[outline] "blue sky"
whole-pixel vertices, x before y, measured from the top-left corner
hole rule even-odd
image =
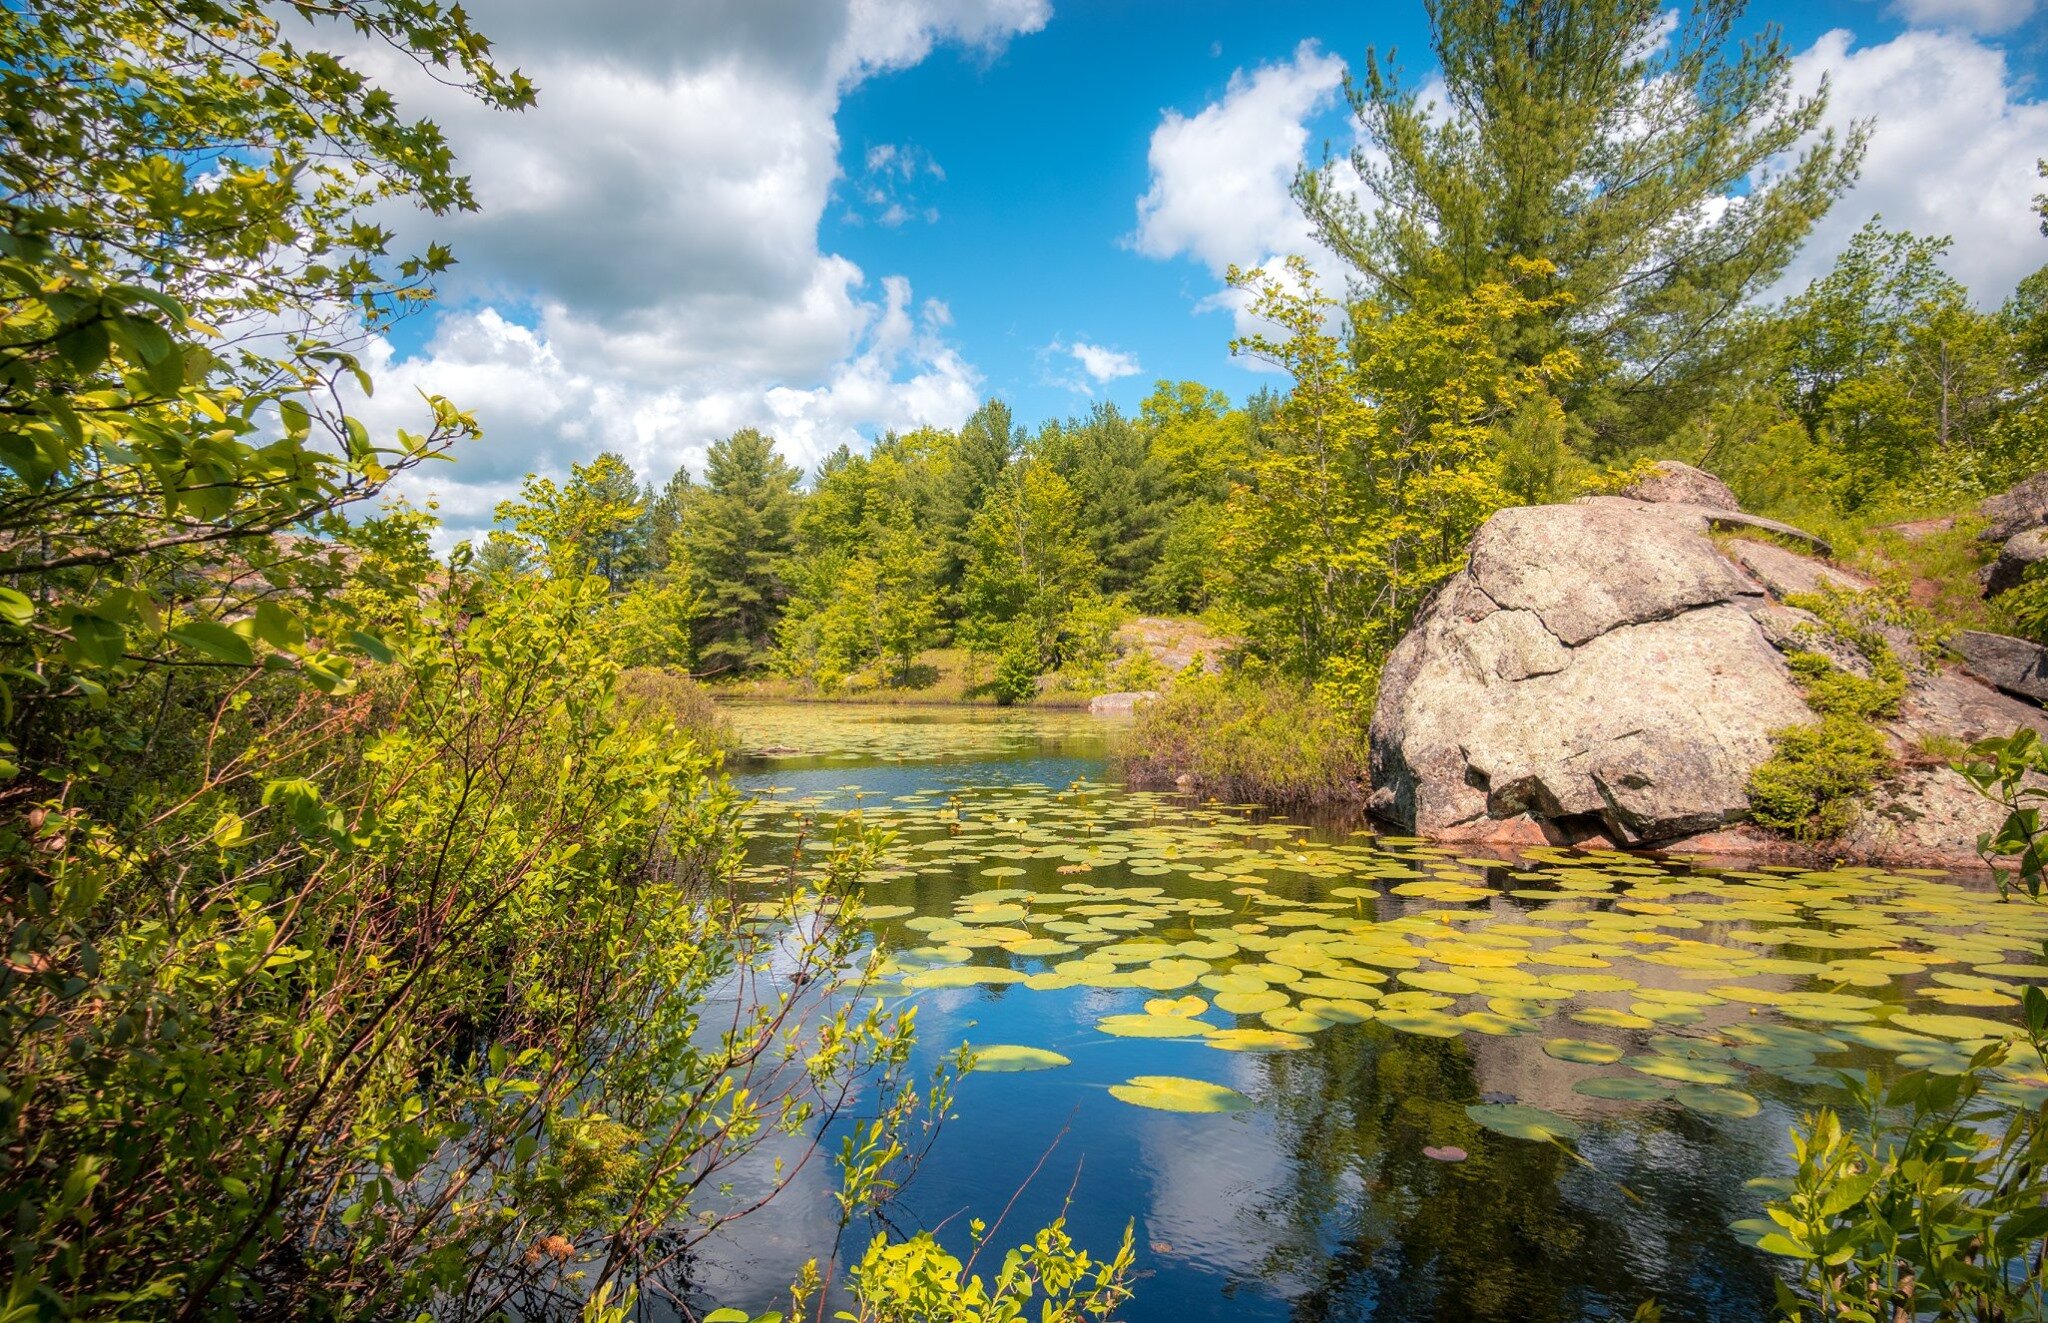
[[[1369,46],[1396,47],[1412,81],[1433,73],[1422,5],[1180,0],[667,0],[491,0],[474,17],[541,87],[540,105],[523,116],[489,115],[434,88],[400,83],[401,94],[445,125],[485,208],[447,224],[394,216],[404,238],[449,240],[461,261],[441,308],[374,348],[381,383],[372,421],[401,426],[418,390],[444,393],[480,415],[487,441],[425,482],[456,528],[477,525],[528,469],[556,470],[611,447],[657,480],[739,425],[762,425],[798,463],[892,427],[955,423],[980,397],[1002,395],[1025,421],[1082,411],[1099,398],[1132,408],[1158,378],[1196,377],[1238,396],[1273,380],[1229,359],[1235,314],[1218,300],[1224,263],[1256,264],[1309,243],[1284,194],[1296,160],[1351,141],[1335,81]],[[1833,119],[1879,117],[1863,182],[1817,230],[1794,278],[1815,274],[1873,210],[1898,226],[1957,235],[1951,269],[1991,303],[2048,254],[2028,215],[2036,156],[2048,152],[2048,17],[2034,0],[1834,0],[1752,6],[1743,27],[1781,23],[1804,87],[1825,71],[1835,84]]]

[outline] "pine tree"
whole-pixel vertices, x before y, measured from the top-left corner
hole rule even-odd
[[[705,485],[692,496],[685,513],[683,536],[693,581],[702,602],[696,652],[700,668],[712,673],[750,670],[766,661],[777,615],[788,592],[785,575],[794,546],[800,472],[777,455],[772,441],[749,427],[712,446],[707,456]]]
[[[1866,130],[1860,125],[1843,138],[1820,128],[1828,87],[1802,99],[1791,95],[1790,51],[1774,28],[1751,42],[1730,39],[1744,0],[1699,0],[1678,26],[1657,0],[1427,0],[1447,105],[1426,105],[1377,51],[1368,52],[1364,78],[1347,87],[1359,134],[1351,157],[1299,175],[1296,192],[1319,237],[1354,268],[1366,297],[1393,310],[1427,309],[1507,277],[1511,259],[1546,260],[1555,274],[1531,296],[1569,295],[1569,304],[1509,327],[1505,346],[1515,362],[1533,366],[1561,345],[1576,349],[1586,370],[1565,402],[1597,449],[1611,450],[1659,438],[1755,351],[1741,310],[1776,279],[1811,227],[1854,177]]]

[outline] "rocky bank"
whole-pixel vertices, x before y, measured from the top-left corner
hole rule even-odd
[[[1745,824],[1749,773],[1772,755],[1771,731],[1817,719],[1792,679],[1787,652],[1832,649],[1819,619],[1786,601],[1829,584],[1858,591],[1873,586],[1824,560],[1830,548],[1808,532],[1745,514],[1717,478],[1669,463],[1622,495],[1499,511],[1473,537],[1466,568],[1438,589],[1385,666],[1372,728],[1372,808],[1415,832],[1448,839],[1503,844],[1543,841],[1762,855],[1798,854],[1788,843]],[[1977,863],[1976,838],[2001,816],[1929,750],[2030,726],[2048,733],[2042,709],[2020,695],[2048,694],[2048,655],[2025,641],[1980,634],[1957,641],[1964,663],[1924,651],[1903,629],[1884,632],[1910,675],[1900,714],[1883,728],[1897,765],[1844,838],[1818,848],[1824,853],[1881,861],[1950,865]],[[2009,503],[2007,539],[2048,523],[2048,482],[2039,501],[2025,494]]]

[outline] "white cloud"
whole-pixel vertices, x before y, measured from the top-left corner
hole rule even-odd
[[[1037,356],[1041,380],[1046,384],[1087,396],[1093,396],[1099,388],[1117,380],[1138,374],[1142,369],[1135,356],[1127,352],[1081,340],[1056,338],[1038,350]]]
[[[1918,27],[1937,27],[1989,34],[2012,30],[2032,16],[2038,7],[2037,0],[1896,0],[1891,7],[1893,13],[1910,25]]]
[[[915,303],[906,281],[869,274],[818,244],[818,225],[840,181],[837,115],[841,96],[864,79],[924,60],[940,42],[990,49],[1046,23],[1048,0],[790,0],[776,5],[628,0],[569,6],[554,0],[495,0],[486,24],[500,65],[519,65],[540,87],[538,106],[518,116],[494,113],[410,71],[392,54],[365,47],[353,58],[444,129],[480,200],[479,213],[432,220],[407,212],[382,218],[414,246],[429,236],[452,243],[460,262],[442,283],[448,311],[422,352],[397,360],[384,345],[373,417],[389,426],[417,404],[414,387],[442,393],[476,413],[488,436],[455,465],[430,475],[452,523],[478,514],[530,468],[561,469],[606,448],[617,449],[657,481],[738,425],[762,425],[801,464],[880,428],[959,423],[974,406],[978,376],[944,340],[944,306]],[[867,170],[897,183],[941,175],[917,149],[892,145]],[[911,202],[886,196],[876,219],[909,219]]]
[[[1153,133],[1149,150],[1150,186],[1137,203],[1138,221],[1131,242],[1138,251],[1154,258],[1193,257],[1219,276],[1231,264],[1252,265],[1276,255],[1311,253],[1315,241],[1289,190],[1308,143],[1307,121],[1333,104],[1345,70],[1342,61],[1303,41],[1290,61],[1234,73],[1223,97],[1189,118],[1169,109]]]
[[[1954,32],[1908,31],[1882,44],[1856,48],[1851,33],[1835,29],[1794,61],[1799,91],[1811,91],[1824,73],[1832,83],[1828,119],[1839,128],[1869,116],[1876,120],[1859,181],[1818,225],[1784,284],[1792,288],[1825,271],[1856,229],[1877,213],[1889,229],[1955,238],[1945,266],[1986,305],[2002,301],[2021,277],[2048,261],[2048,242],[2040,234],[2031,199],[2041,186],[2034,165],[2048,143],[2048,102],[2024,97],[2000,49]]]
[[[1084,342],[1077,342],[1067,347],[1067,351],[1089,378],[1099,384],[1104,384],[1120,378],[1136,375],[1141,369],[1135,357],[1127,353]]]

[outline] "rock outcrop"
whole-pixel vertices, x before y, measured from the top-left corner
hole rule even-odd
[[[1984,499],[1977,510],[1987,524],[1979,537],[1989,541],[2004,542],[2025,531],[2048,525],[2048,470],[2027,478],[2006,492]]]
[[[2017,586],[2034,566],[2048,560],[2048,528],[2034,528],[2020,532],[2005,540],[1996,559],[1988,569],[1985,578],[1985,592],[1987,596],[1994,596]]]
[[[1384,667],[1372,732],[1373,808],[1421,834],[1473,841],[1559,840],[1774,854],[1783,844],[1743,826],[1750,772],[1772,754],[1771,732],[1817,719],[1793,681],[1785,653],[1826,647],[1816,618],[1784,601],[1830,586],[1854,590],[1870,586],[1855,575],[1746,532],[1757,529],[1813,547],[1819,539],[1700,501],[1700,486],[1687,478],[1676,501],[1597,496],[1571,504],[1501,510],[1474,535],[1466,568],[1440,587]],[[1929,736],[1971,740],[2026,724],[2043,728],[2042,712],[1917,652],[1901,630],[1893,646],[1910,658],[1911,690],[1888,732],[1902,770],[1873,797],[1857,828],[1831,848],[1868,857],[1951,864],[1975,862],[1975,836],[1995,825],[1997,813],[1953,773],[1917,754]]]
[[[1623,488],[1619,493],[1623,497],[1650,503],[1675,503],[1695,505],[1717,510],[1739,512],[1740,505],[1732,490],[1719,477],[1687,464],[1669,460],[1656,462],[1649,475]]]
[[[1978,631],[1961,631],[1950,645],[1971,675],[1998,690],[2039,703],[2048,703],[2048,650],[2027,640]]]

